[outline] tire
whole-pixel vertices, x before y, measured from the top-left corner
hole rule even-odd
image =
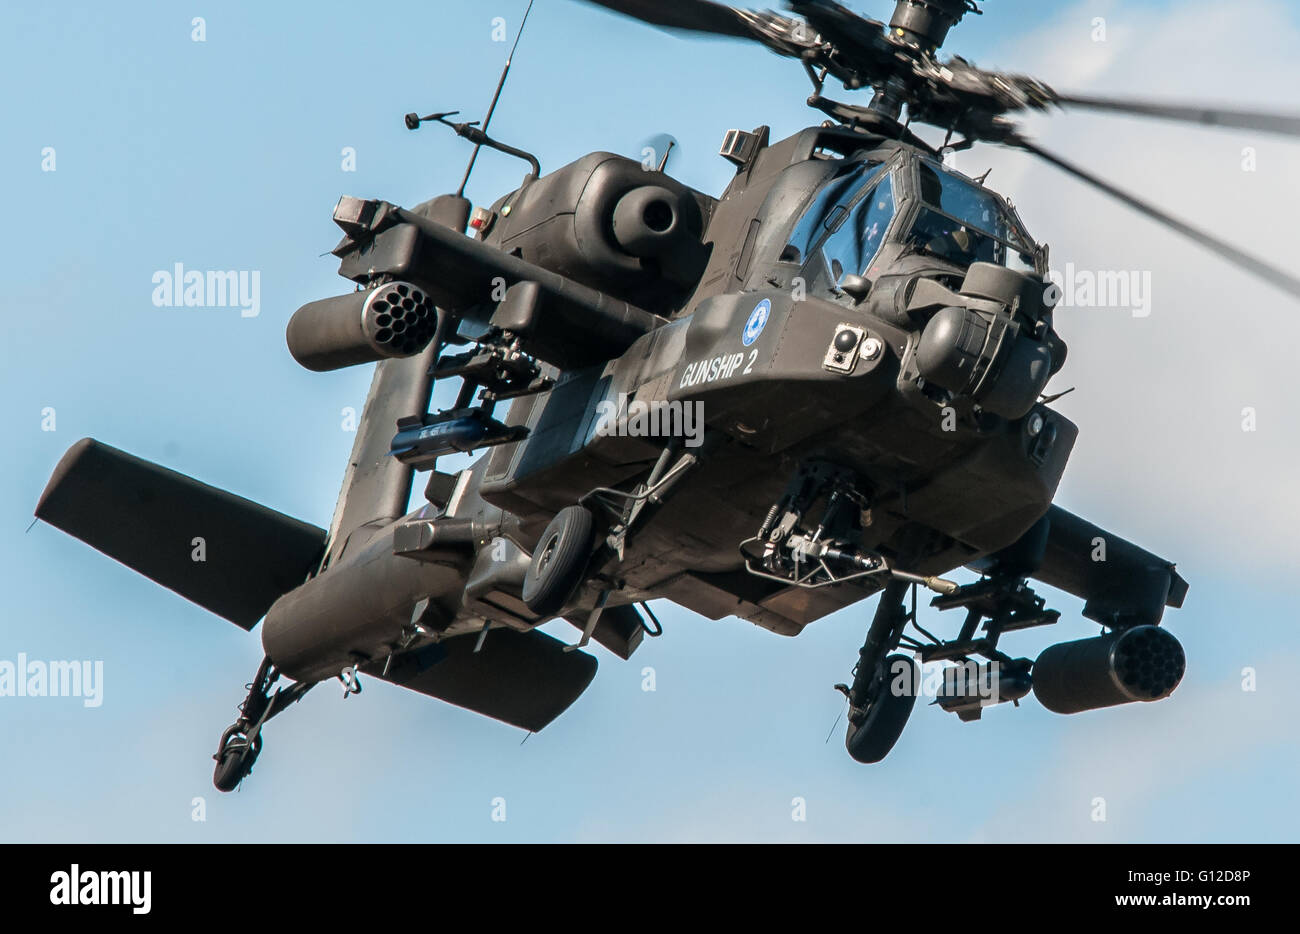
[[[579,583],[589,561],[594,534],[594,522],[591,512],[583,506],[573,505],[561,510],[548,525],[539,540],[522,586],[522,599],[532,612],[544,617],[556,616]]]
[[[213,784],[219,791],[228,792],[235,790],[251,770],[261,750],[262,740],[259,732],[250,747],[246,738],[240,736],[228,739],[219,755],[213,776]]]
[[[877,696],[872,702],[865,719],[859,724],[850,723],[846,737],[846,747],[851,757],[864,765],[882,761],[898,741],[914,706],[919,687],[920,669],[910,655],[894,654],[885,659],[885,677]],[[901,693],[895,693],[889,689],[900,672],[898,665],[910,665],[910,678],[907,682],[907,688]]]

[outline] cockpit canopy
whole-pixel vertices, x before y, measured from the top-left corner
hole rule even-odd
[[[816,191],[794,225],[781,259],[803,265],[812,279],[834,286],[848,273],[874,279],[877,272],[871,266],[887,243],[899,244],[904,250],[931,254],[963,268],[977,261],[990,262],[1027,272],[1035,272],[1041,252],[1004,198],[927,157],[905,153],[885,161],[870,159],[841,162]]]
[[[915,159],[920,186],[921,207],[906,233],[906,242],[918,249],[933,253],[965,267],[976,261],[989,262],[1027,272],[1035,272],[1035,246],[1004,199],[995,193],[927,158]]]

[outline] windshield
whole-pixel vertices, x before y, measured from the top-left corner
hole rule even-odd
[[[796,225],[782,256],[783,260],[800,263],[805,262],[824,235],[843,221],[854,198],[860,194],[864,184],[874,176],[881,165],[880,161],[865,161],[840,166],[835,173],[823,186]]]
[[[918,164],[923,205],[906,239],[911,246],[965,265],[978,261],[990,262],[1025,271],[1034,271],[1034,246],[1002,201],[991,192],[929,160],[921,160]]]
[[[891,179],[886,174],[874,188],[862,196],[849,210],[842,223],[830,233],[821,248],[832,273],[832,281],[838,284],[845,274],[864,275],[880,246],[894,214],[894,200]]]

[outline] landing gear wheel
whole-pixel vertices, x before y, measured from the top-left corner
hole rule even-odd
[[[850,721],[846,738],[846,747],[852,758],[861,763],[875,763],[884,759],[900,737],[914,706],[919,686],[920,670],[915,661],[907,655],[895,654],[884,659],[884,674],[865,715],[861,722]]]
[[[593,514],[584,506],[574,505],[565,508],[558,513],[545,529],[535,550],[522,587],[522,599],[533,613],[547,617],[557,614],[577,586],[589,560],[594,532]]]
[[[246,736],[235,727],[230,727],[223,736],[220,751],[213,757],[217,762],[213,776],[213,784],[219,791],[228,792],[235,790],[243,779],[250,773],[262,747],[262,739],[260,731],[250,743]]]

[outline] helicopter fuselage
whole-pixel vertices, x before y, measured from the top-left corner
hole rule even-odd
[[[813,513],[827,508],[834,484],[847,482],[853,516],[837,511],[836,554],[866,554],[921,578],[997,562],[1045,520],[1078,430],[1037,397],[1065,357],[1045,296],[1046,256],[1001,197],[942,168],[931,151],[860,131],[820,127],[768,146],[765,130],[728,136],[738,176],[717,201],[631,160],[598,152],[521,187],[479,214],[476,239],[440,230],[437,199],[408,213],[383,206],[345,209],[356,216],[393,218],[377,232],[352,229],[340,249],[342,273],[366,284],[402,276],[452,312],[460,330],[447,341],[506,342],[542,360],[548,388],[515,397],[505,424],[525,437],[496,447],[465,471],[430,483],[427,506],[394,521],[334,532],[326,574],[282,598],[268,615],[263,644],[278,666],[295,678],[329,678],[348,662],[377,663],[420,645],[495,627],[527,632],[544,620],[520,597],[528,562],[549,522],[571,503],[591,505],[604,540],[560,613],[580,627],[592,614],[664,597],[712,619],[734,614],[786,636],[881,589],[885,575],[839,574],[813,581],[777,567],[791,555],[772,555],[772,535],[785,536],[797,570]],[[1079,536],[1079,521],[1057,509],[1058,542],[1040,545],[1032,569],[1086,597],[1093,617],[1157,621],[1176,580],[1168,564],[1132,546],[1133,582],[1098,584],[1073,566],[1089,557],[1059,546]],[[697,451],[665,421],[638,420],[635,412],[697,406],[705,429]],[[786,529],[764,529],[764,520],[803,475],[819,477]],[[595,632],[629,655],[641,635]],[[679,468],[670,488],[650,495],[668,465]],[[948,225],[915,236],[921,217]],[[344,564],[369,568],[348,585]],[[384,603],[342,593],[372,594],[383,583]],[[951,183],[965,201],[944,201]]]

